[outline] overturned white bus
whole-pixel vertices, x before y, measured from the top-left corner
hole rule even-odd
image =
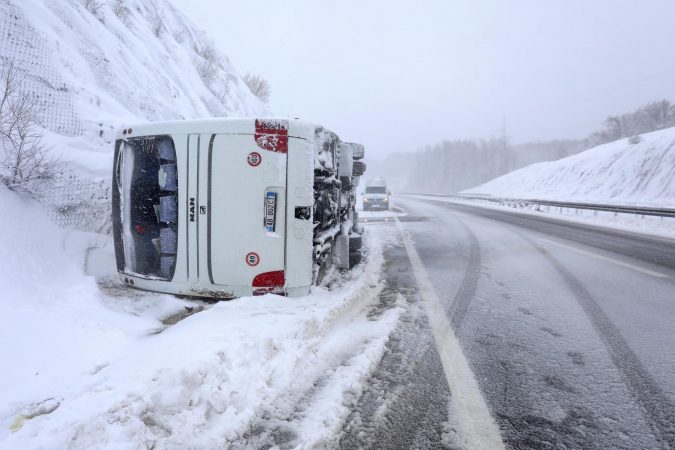
[[[296,296],[308,293],[312,284],[318,283],[332,266],[347,269],[360,261],[361,237],[355,210],[355,189],[365,168],[363,145],[341,142],[336,135],[320,126],[300,120],[225,118],[145,124],[122,129],[118,134],[115,146],[113,177],[113,228],[117,269],[125,283],[138,288],[187,296],[229,298],[268,293]]]

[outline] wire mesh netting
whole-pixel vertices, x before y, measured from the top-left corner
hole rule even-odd
[[[63,227],[111,235],[111,180],[107,178],[96,178],[86,174],[71,171],[61,173],[41,187],[36,197],[45,209],[48,215],[54,222]]]

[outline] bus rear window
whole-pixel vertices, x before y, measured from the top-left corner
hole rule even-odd
[[[127,273],[169,280],[173,278],[176,261],[178,206],[178,186],[175,149],[173,141],[169,136],[153,136],[119,141],[117,146],[116,167],[114,174],[114,185],[119,202],[114,213],[119,215],[119,229],[115,236],[124,243],[120,247],[124,254],[124,266],[122,270]]]

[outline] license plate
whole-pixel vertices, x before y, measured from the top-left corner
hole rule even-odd
[[[276,223],[276,215],[277,193],[273,192],[267,192],[265,198],[265,209],[264,224],[266,232],[274,232]]]

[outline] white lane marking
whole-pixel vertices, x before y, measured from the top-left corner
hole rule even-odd
[[[498,428],[481,393],[480,389],[448,319],[447,314],[433,287],[428,275],[414,246],[398,219],[394,218],[411,263],[419,291],[442,364],[443,369],[452,397],[452,404],[455,410],[461,436],[465,439],[468,448],[475,449],[492,449],[497,450],[505,448]]]
[[[652,276],[662,278],[670,278],[670,276],[665,274],[647,269],[628,263],[617,260],[595,253],[587,251],[571,246],[554,241],[542,238],[541,241],[551,244],[588,256],[598,259],[610,262],[614,264],[634,270]]]

